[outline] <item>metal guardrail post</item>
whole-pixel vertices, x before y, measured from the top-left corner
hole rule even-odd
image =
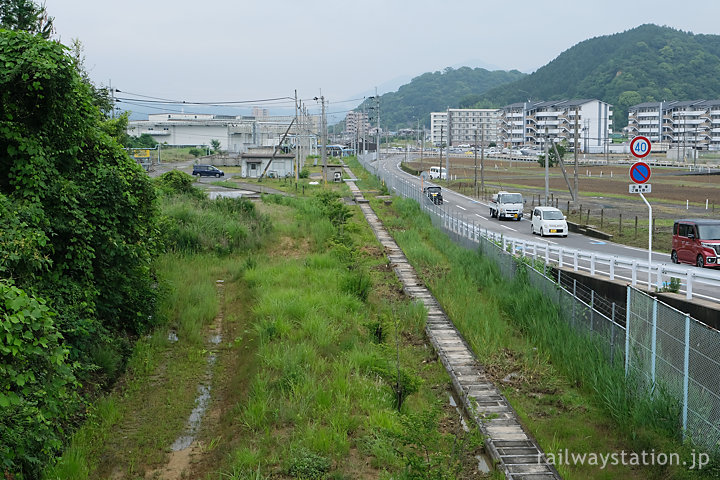
[[[590,330],[594,332],[594,290],[591,290],[590,309]]]
[[[549,243],[546,243],[545,246],[545,263],[546,265],[549,264]]]
[[[615,262],[617,261],[617,257],[613,257],[610,261],[609,266],[609,278],[610,280],[614,280],[615,276]]]
[[[691,300],[692,298],[692,278],[693,274],[689,269],[686,274],[686,299]]]
[[[574,271],[578,272],[578,252],[576,249],[573,253],[573,267]]]
[[[631,284],[634,288],[635,287],[637,283],[637,261],[633,260],[631,270]]]
[[[595,275],[595,264],[596,260],[594,252],[592,255],[591,253],[590,266],[590,275],[593,276]]]

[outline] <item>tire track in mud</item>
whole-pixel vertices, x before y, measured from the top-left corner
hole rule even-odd
[[[187,420],[184,431],[176,439],[170,447],[168,462],[162,467],[151,471],[146,474],[146,479],[174,480],[185,477],[191,473],[193,463],[198,456],[202,455],[205,450],[205,445],[197,438],[211,402],[212,385],[214,369],[217,358],[219,347],[222,341],[222,330],[223,326],[225,289],[224,280],[216,280],[216,286],[218,299],[220,306],[219,312],[211,324],[208,338],[206,342],[207,354],[207,367],[204,377],[197,387],[197,394],[194,407]]]

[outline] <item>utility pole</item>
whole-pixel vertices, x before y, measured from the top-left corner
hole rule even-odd
[[[544,147],[545,153],[544,163],[545,177],[545,206],[549,205],[548,204],[549,192],[549,159],[548,138],[549,140],[548,133],[548,128],[546,125],[545,130],[545,149]]]
[[[475,130],[475,134],[474,157],[474,190],[475,196],[477,199],[478,195],[477,172],[477,160],[478,140],[478,136],[477,127],[473,130]]]
[[[443,140],[443,132],[444,126],[440,124],[440,140],[439,165],[438,180],[442,179],[441,178],[442,166],[442,160]]]
[[[299,133],[301,129],[298,122],[298,106],[297,91],[295,88],[295,116],[296,124],[295,147],[295,179],[296,185],[299,181],[299,168],[300,150]]]
[[[484,144],[485,140],[484,139],[484,134],[485,126],[486,125],[482,124],[481,139],[481,165],[480,169],[481,177],[481,184],[480,191],[483,196],[484,194]]]
[[[380,107],[380,99],[377,93],[377,86],[375,89],[376,108],[377,112],[377,160],[379,163],[381,155],[380,151],[382,136],[381,138]]]
[[[450,181],[450,167],[449,163],[450,149],[452,143],[451,130],[451,115],[450,110],[448,107],[446,116],[447,120],[448,148],[446,154],[446,181]],[[441,171],[440,173],[440,179],[441,177]],[[442,134],[441,137],[442,139]]]
[[[578,160],[579,138],[579,107],[576,106],[575,111],[575,121],[574,144],[574,193],[573,197],[574,203],[574,208],[578,209]]]

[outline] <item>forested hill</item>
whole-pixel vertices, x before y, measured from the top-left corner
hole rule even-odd
[[[447,108],[470,107],[481,98],[482,94],[493,88],[522,78],[526,75],[518,71],[491,71],[481,68],[462,67],[458,69],[447,68],[442,72],[425,73],[415,78],[409,83],[400,87],[397,92],[386,93],[380,97],[381,122],[383,127],[392,129],[417,126],[418,119],[422,124],[429,125],[430,112],[447,110]],[[362,111],[364,105],[368,113],[373,112],[369,109],[376,102],[368,98],[357,110]],[[371,114],[370,119],[375,117]]]
[[[613,124],[616,131],[627,124],[627,107],[643,102],[669,100],[720,99],[720,36],[688,33],[670,28],[648,24],[620,33],[586,40],[567,50],[545,66],[515,82],[497,87],[486,93],[475,107],[497,107],[528,99],[528,93],[532,100],[550,100],[568,98],[597,98],[613,105]]]

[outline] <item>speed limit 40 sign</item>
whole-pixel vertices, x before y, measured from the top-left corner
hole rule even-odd
[[[643,136],[637,136],[633,138],[630,144],[630,148],[632,155],[638,158],[643,158],[649,155],[651,148],[651,144],[648,138]]]

